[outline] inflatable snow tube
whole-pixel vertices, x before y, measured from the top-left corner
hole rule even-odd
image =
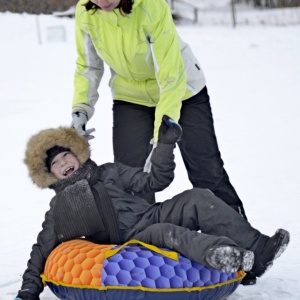
[[[95,244],[82,239],[62,243],[53,250],[46,261],[44,272],[41,276],[43,281],[59,299],[70,300],[85,300],[89,299],[98,300],[137,300],[141,299],[170,300],[212,300],[221,299],[228,296],[234,292],[245,275],[242,271],[234,273],[224,273],[220,271],[210,269],[198,263],[194,262],[179,254],[165,249],[161,249],[135,240],[129,242],[121,246]]]

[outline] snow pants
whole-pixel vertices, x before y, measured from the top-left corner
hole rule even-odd
[[[251,226],[249,222],[243,218],[233,209],[213,194],[210,190],[194,188],[177,195],[171,199],[153,205],[140,215],[141,219],[127,235],[126,240],[135,239],[161,247],[165,247],[180,253],[185,256],[194,261],[207,265],[206,258],[206,252],[209,248],[222,245],[237,246],[254,252],[258,244],[267,237]]]
[[[209,189],[217,196],[238,212],[245,218],[246,217],[243,205],[235,190],[230,182],[229,178],[224,168],[217,142],[209,98],[206,87],[196,95],[182,102],[181,114],[179,122],[183,130],[181,141],[178,143],[188,175],[193,187]],[[113,111],[113,139],[114,157],[116,162],[121,162],[133,167],[143,167],[147,158],[151,151],[152,147],[149,143],[153,136],[155,112],[155,107],[148,107],[129,103],[124,101],[114,100]],[[143,195],[150,203],[155,201],[153,196],[151,201],[147,195]]]

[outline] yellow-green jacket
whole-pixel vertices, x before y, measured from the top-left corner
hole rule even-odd
[[[94,108],[99,96],[97,91],[104,71],[103,61],[110,67],[112,75],[109,83],[114,99],[151,107],[156,107],[154,135],[154,142],[157,142],[158,130],[164,113],[177,121],[180,116],[181,102],[189,98],[200,91],[205,85],[205,78],[197,60],[191,51],[189,46],[181,40],[177,34],[168,5],[165,0],[135,0],[131,14],[123,16],[118,8],[111,12],[106,12],[99,9],[95,12],[86,10],[82,5],[87,0],[80,0],[77,5],[76,12],[76,43],[78,56],[74,82],[75,86],[73,104],[73,110],[84,110],[90,119],[94,112]]]

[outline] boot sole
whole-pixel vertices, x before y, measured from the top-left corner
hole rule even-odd
[[[251,271],[254,261],[254,252],[246,250],[241,248],[229,246],[220,246],[214,249],[210,249],[206,257],[207,261],[212,268],[219,270],[226,273],[232,273],[236,272],[240,270],[247,271]]]

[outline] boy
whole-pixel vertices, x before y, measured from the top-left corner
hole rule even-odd
[[[109,163],[98,166],[90,159],[89,143],[72,128],[63,128],[43,130],[28,141],[25,160],[32,181],[41,188],[52,188],[56,193],[50,203],[50,210],[46,213],[42,231],[38,235],[37,242],[33,247],[27,269],[24,274],[22,287],[16,299],[37,300],[43,289],[43,285],[39,275],[43,272],[46,259],[50,253],[59,243],[76,238],[83,237],[96,243],[113,244],[121,244],[131,239],[136,239],[161,247],[165,247],[178,252],[190,259],[214,269],[218,269],[224,272],[234,272],[238,270],[250,271],[259,277],[272,265],[274,260],[284,251],[289,242],[289,233],[281,228],[271,238],[260,233],[235,211],[208,190],[198,189],[188,190],[164,202],[152,205],[135,194],[161,191],[169,185],[173,179],[175,166],[173,150],[181,135],[181,127],[165,115],[159,130],[158,144],[151,158],[152,168],[150,173],[145,173],[142,168],[132,168],[119,163]]]

